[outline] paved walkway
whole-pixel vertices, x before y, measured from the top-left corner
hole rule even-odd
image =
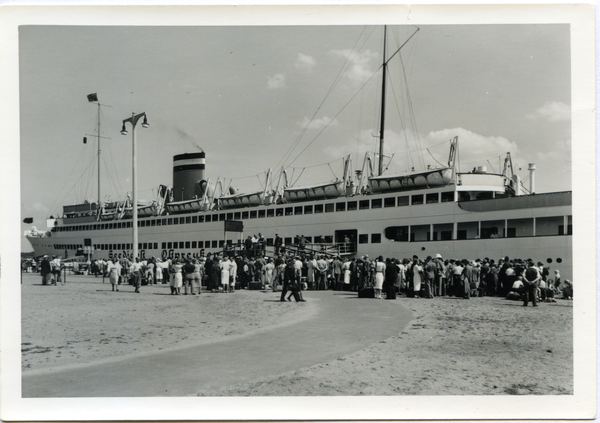
[[[50,372],[23,375],[22,397],[121,397],[156,396],[194,396],[200,393],[240,383],[245,383],[325,362],[359,350],[369,345],[399,333],[411,319],[411,313],[397,301],[358,299],[355,293],[324,291],[308,291],[303,293],[306,300],[317,304],[318,310],[314,317],[301,322],[236,339],[217,341],[209,344],[112,361]],[[272,293],[267,301],[274,301]]]

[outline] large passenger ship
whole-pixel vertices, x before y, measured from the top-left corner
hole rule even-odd
[[[276,179],[270,170],[262,189],[247,193],[240,193],[209,177],[210,159],[203,150],[173,156],[173,185],[160,185],[156,200],[137,207],[138,249],[140,258],[196,257],[204,254],[239,249],[248,236],[262,234],[266,240],[269,255],[277,233],[283,240],[285,245],[293,249],[298,236],[305,237],[309,251],[360,257],[364,255],[402,258],[440,254],[445,258],[531,258],[560,271],[564,278],[572,278],[572,195],[570,191],[535,194],[534,181],[535,164],[529,164],[529,189],[525,188],[513,170],[510,154],[505,157],[503,172],[489,172],[485,166],[474,167],[470,172],[460,172],[457,165],[458,137],[448,141],[449,152],[447,163],[423,170],[399,174],[388,174],[383,165],[383,126],[385,119],[385,96],[381,95],[380,148],[377,155],[366,153],[362,169],[353,172],[350,157],[344,158],[344,175],[333,181],[305,186],[289,185],[283,168]],[[62,215],[48,219],[48,231],[28,230],[25,235],[33,247],[36,257],[46,254],[70,257],[83,253],[95,258],[118,258],[132,255],[133,209],[130,198],[122,201],[98,202],[89,201],[63,207]],[[382,93],[385,89],[387,62],[384,58]]]

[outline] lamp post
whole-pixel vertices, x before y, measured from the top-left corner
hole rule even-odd
[[[141,126],[145,128],[149,126],[145,112],[140,113],[136,115],[134,111],[131,117],[124,120],[121,131],[121,135],[127,135],[128,133],[126,129],[125,123],[130,122],[132,126],[132,200],[133,204],[132,206],[133,224],[133,262],[137,256],[138,258],[138,234],[137,191],[137,165],[135,128],[138,121],[141,117],[145,117]]]

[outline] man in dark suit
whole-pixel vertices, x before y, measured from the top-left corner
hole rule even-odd
[[[305,302],[299,294],[299,277],[294,265],[294,258],[288,258],[284,273],[284,279],[281,297],[280,296],[280,301],[285,302],[285,296],[288,291],[291,291],[294,298],[297,302]]]
[[[275,239],[274,243],[275,249],[275,253],[276,255],[280,255],[281,251],[281,247],[283,244],[283,240],[277,233]]]
[[[49,259],[48,255],[44,256],[42,261],[40,265],[40,274],[42,278],[42,283],[43,285],[47,285],[51,284],[52,276],[51,267]]]

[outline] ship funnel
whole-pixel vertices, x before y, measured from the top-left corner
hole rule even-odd
[[[197,153],[186,153],[173,156],[173,188],[172,192],[174,201],[184,201],[199,198],[204,194],[204,190],[206,186],[205,171],[205,152]]]
[[[529,165],[528,169],[530,173],[530,192],[532,195],[535,191],[534,192],[535,184],[535,175],[534,173],[536,169],[535,163],[529,163]]]

